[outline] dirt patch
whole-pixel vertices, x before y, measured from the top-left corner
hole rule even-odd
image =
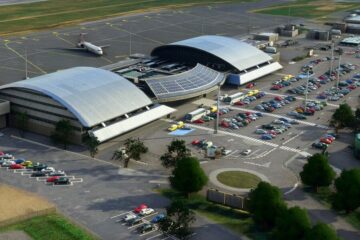
[[[315,10],[324,11],[333,11],[338,10],[349,7],[346,5],[336,4],[332,4],[334,5],[326,5],[320,6],[315,8]]]
[[[25,232],[21,231],[9,231],[11,232],[0,233],[0,240],[31,240],[32,238],[28,236]]]
[[[36,195],[4,184],[0,184],[0,191],[1,195],[0,202],[0,226],[10,224],[20,220],[23,220],[33,216],[40,215],[51,212],[55,211],[54,205],[50,203],[46,200]]]

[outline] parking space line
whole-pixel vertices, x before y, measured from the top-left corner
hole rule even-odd
[[[301,131],[300,133],[294,136],[282,143],[284,145],[288,143],[298,137],[304,133],[304,131]]]
[[[151,237],[144,239],[147,240],[151,240],[152,239],[160,236],[164,234],[162,233],[155,235]]]
[[[157,227],[153,230],[148,232],[146,232],[142,234],[140,234],[141,237],[149,234],[154,232],[158,230]],[[160,233],[160,235],[161,235],[161,234]]]
[[[240,150],[234,150],[233,152],[224,157],[225,158],[227,158],[233,155]]]
[[[114,216],[110,217],[110,219],[113,219],[123,215],[126,214],[132,213],[134,211],[127,211],[129,212],[125,212]]]
[[[251,157],[252,156],[259,151],[261,150],[259,149],[256,150],[246,157]]]

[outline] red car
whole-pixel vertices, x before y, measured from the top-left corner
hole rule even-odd
[[[148,206],[144,204],[140,204],[139,206],[134,209],[135,214],[136,213],[140,213],[141,210],[149,208],[148,207]]]
[[[198,119],[196,120],[192,123],[196,123],[201,124],[205,122],[203,119]]]
[[[330,139],[326,138],[320,138],[320,142],[326,143],[327,144],[331,144],[332,142]]]
[[[197,145],[201,142],[200,141],[199,139],[195,139],[192,141],[192,145]]]
[[[282,86],[280,85],[274,85],[269,89],[272,90],[278,90],[282,88]]]
[[[22,169],[25,167],[20,164],[12,164],[10,167],[10,169]]]
[[[354,85],[349,85],[348,88],[349,89],[351,90],[356,89],[356,86]]]
[[[224,127],[225,128],[229,128],[229,123],[224,121],[222,122],[221,122],[220,126]]]
[[[277,96],[273,99],[277,101],[282,101],[284,99],[279,96]]]
[[[245,104],[241,101],[237,101],[239,102],[235,102],[234,105],[244,106],[243,105]]]
[[[246,88],[251,88],[255,86],[255,83],[248,83],[246,86]]]
[[[50,183],[54,183],[56,180],[60,178],[60,176],[55,176],[47,178],[46,182]]]

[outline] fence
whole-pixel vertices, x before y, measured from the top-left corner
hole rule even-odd
[[[213,202],[227,206],[243,210],[247,210],[247,204],[248,200],[247,196],[243,196],[239,195],[226,193],[218,190],[216,189],[208,189],[207,192],[207,200]]]

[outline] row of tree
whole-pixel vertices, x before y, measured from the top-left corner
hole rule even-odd
[[[336,173],[330,165],[328,159],[326,155],[317,153],[310,157],[307,163],[303,166],[303,170],[300,174],[301,179],[304,184],[311,187],[317,192],[319,187],[327,187],[334,183],[336,191],[333,195],[332,200],[332,205],[334,209],[339,210],[343,210],[347,213],[351,212],[360,207],[360,169],[356,168],[349,170],[343,170],[338,178],[335,179]]]
[[[312,239],[321,240],[339,240],[334,229],[323,223],[318,223],[312,226],[308,215],[307,210],[296,207],[288,208],[282,197],[282,194],[278,188],[266,182],[260,182],[257,187],[250,192],[249,197],[249,210],[254,221],[262,230],[269,231],[273,238],[279,240],[314,240]]]

